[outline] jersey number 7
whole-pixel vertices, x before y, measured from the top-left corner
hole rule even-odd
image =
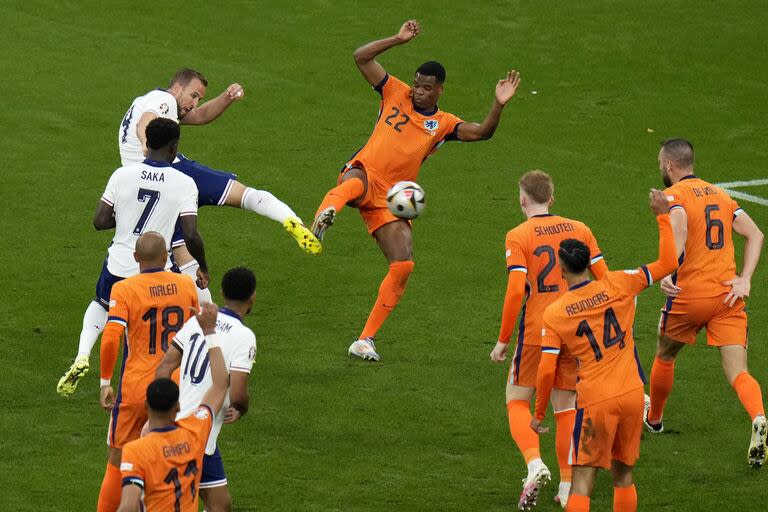
[[[160,192],[158,191],[140,188],[138,192],[138,196],[137,198],[139,202],[146,202],[146,205],[133,231],[134,235],[141,235],[159,200]]]

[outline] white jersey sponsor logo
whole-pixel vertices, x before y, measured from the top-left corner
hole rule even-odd
[[[175,97],[163,89],[156,89],[136,98],[124,116],[121,122],[118,135],[118,144],[123,166],[139,163],[144,160],[143,149],[136,130],[139,119],[147,112],[153,112],[156,116],[171,119],[178,122],[178,108]]]
[[[118,168],[110,177],[101,200],[114,208],[116,226],[112,243],[108,250],[107,270],[112,274],[121,277],[128,277],[139,273],[139,267],[133,256],[137,239],[143,232],[154,231],[159,232],[165,239],[169,252],[178,217],[197,214],[197,189],[193,180],[164,162],[149,162]]]
[[[180,411],[177,416],[177,420],[190,415],[199,407],[204,396],[212,384],[208,350],[203,333],[195,317],[192,317],[176,335],[173,341],[182,351],[182,358],[180,366]],[[254,333],[232,314],[223,310],[218,313],[216,331],[226,367],[230,372],[235,371],[250,373],[256,353],[256,339]],[[206,454],[210,455],[214,453],[218,435],[222,427],[226,411],[230,404],[228,392],[221,409],[215,417],[206,448]]]

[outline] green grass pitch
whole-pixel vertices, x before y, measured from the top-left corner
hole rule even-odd
[[[514,509],[525,468],[509,437],[504,406],[505,367],[487,361],[497,332],[505,282],[504,233],[523,219],[517,204],[517,177],[533,167],[549,171],[557,181],[555,212],[583,220],[593,228],[611,268],[635,267],[656,257],[656,227],[647,207],[647,189],[660,186],[656,158],[660,139],[684,135],[696,145],[698,173],[713,182],[767,178],[765,29],[768,13],[762,1],[402,2],[119,2],[4,1],[0,24],[1,67],[0,166],[2,261],[0,303],[0,510],[58,511],[93,510],[104,469],[107,417],[98,407],[98,357],[72,400],[58,398],[54,385],[75,352],[83,312],[92,294],[111,234],[94,232],[90,220],[108,176],[120,164],[115,139],[120,119],[134,97],[165,82],[179,66],[197,67],[210,78],[209,97],[236,80],[245,86],[246,97],[213,125],[183,129],[182,150],[203,163],[237,172],[244,183],[276,193],[308,220],[346,158],[367,140],[379,103],[354,66],[351,51],[364,42],[393,33],[410,16],[422,21],[419,38],[380,57],[388,71],[406,80],[421,62],[436,58],[449,72],[441,107],[470,120],[481,120],[491,104],[494,84],[511,67],[522,71],[523,82],[491,142],[447,145],[424,165],[419,180],[429,195],[427,211],[415,224],[415,271],[403,300],[379,336],[380,365],[348,359],[346,350],[365,320],[387,266],[354,210],[345,210],[327,238],[326,253],[315,259],[303,255],[274,222],[233,209],[205,208],[200,218],[215,282],[231,265],[246,264],[259,278],[258,304],[248,323],[258,335],[259,351],[251,381],[252,411],[238,424],[224,430],[220,442],[237,510],[310,511],[498,511]],[[745,465],[750,422],[722,375],[717,352],[701,345],[683,352],[665,419],[669,434],[644,440],[636,475],[641,510],[762,510],[768,497],[768,476]],[[750,302],[751,370],[767,392],[768,265],[763,261],[754,277]],[[661,295],[655,288],[639,298],[636,335],[643,365],[650,370]],[[593,496],[594,510],[610,510],[611,484],[604,473]],[[766,231],[768,207],[742,201],[742,205]],[[544,458],[555,467],[553,434],[542,437]],[[555,510],[553,485],[543,493],[539,510]]]

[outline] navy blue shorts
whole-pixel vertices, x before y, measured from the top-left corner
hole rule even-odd
[[[218,487],[227,485],[227,479],[218,445],[213,455],[204,455],[203,461],[202,474],[199,487],[200,489]]]
[[[186,158],[185,156],[179,153],[177,156],[179,161],[172,164],[174,168],[185,174],[193,179],[198,189],[198,207],[210,205],[219,206],[223,204],[230,189],[234,181],[237,181],[237,175],[223,171],[213,169]],[[179,227],[177,223],[177,232]]]
[[[110,298],[111,290],[114,284],[124,279],[123,277],[115,276],[108,271],[107,264],[107,259],[105,259],[103,265],[96,287],[96,300],[105,310],[109,311]]]

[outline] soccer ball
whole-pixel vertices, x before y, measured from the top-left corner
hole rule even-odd
[[[414,182],[410,181],[400,181],[390,188],[387,194],[387,204],[390,212],[397,217],[409,220],[414,219],[422,213],[425,207],[425,193],[421,186]]]

